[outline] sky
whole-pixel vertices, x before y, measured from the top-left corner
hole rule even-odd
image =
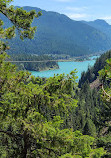
[[[47,11],[54,11],[63,14],[67,15],[70,18],[77,21],[81,20],[92,21],[98,19],[102,19],[106,20],[110,25],[111,23],[111,0],[14,0],[14,2],[12,4],[16,6],[21,6],[21,7],[25,6],[29,6],[36,7],[43,9]]]

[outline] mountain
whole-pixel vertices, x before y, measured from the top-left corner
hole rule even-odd
[[[101,19],[98,19],[94,21],[88,21],[90,22],[82,21],[86,24],[88,24],[88,25],[93,27],[99,30],[104,33],[110,38],[111,38],[111,25],[109,25],[106,21]]]
[[[25,10],[29,11],[33,9],[37,11],[37,12],[41,10],[43,15],[37,19],[34,20],[33,25],[33,26],[37,26],[37,31],[33,40],[28,39],[23,42],[20,40],[18,36],[15,38],[9,41],[11,47],[10,51],[12,52],[21,53],[40,54],[38,55],[47,54],[67,54],[71,56],[80,56],[93,53],[96,52],[103,51],[107,50],[111,48],[111,41],[109,37],[103,32],[85,23],[80,21],[76,21],[72,20],[66,16],[65,15],[54,12],[42,10],[38,8],[30,7],[24,7]],[[5,28],[6,27],[10,25],[7,19],[2,15],[0,15],[0,18],[4,20],[5,24]]]

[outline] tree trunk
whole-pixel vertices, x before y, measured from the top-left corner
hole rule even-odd
[[[21,158],[27,158],[27,154],[28,144],[28,138],[27,131],[24,132],[23,141],[24,141],[23,148],[21,155]]]

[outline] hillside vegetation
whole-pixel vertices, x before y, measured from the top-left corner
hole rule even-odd
[[[13,23],[12,27],[5,29],[3,27],[3,22],[0,18],[0,36],[2,37],[0,41],[0,141],[0,157],[3,158],[48,158],[111,158],[111,58],[109,57],[106,62],[102,63],[105,66],[101,69],[101,63],[99,64],[99,80],[103,86],[98,89],[95,88],[91,89],[87,80],[85,82],[81,78],[81,88],[78,87],[76,72],[75,70],[68,74],[67,75],[63,74],[48,78],[42,78],[31,76],[28,71],[18,71],[15,65],[5,61],[7,57],[6,50],[10,48],[4,40],[11,39],[15,36],[15,28],[18,29],[21,40],[27,38],[32,39],[36,28],[31,26],[33,19],[38,17],[42,14],[40,12],[36,13],[35,11],[26,12],[21,8],[15,8],[9,5],[12,0],[8,1],[4,1],[0,0],[0,12],[6,16]],[[104,61],[104,56],[101,56],[99,60]],[[91,68],[96,72],[95,71],[95,67]]]
[[[98,58],[97,59],[93,67],[89,67],[87,71],[88,72],[82,72],[81,77],[81,79],[79,81],[79,86],[81,87],[82,84],[85,83],[86,80],[90,83],[97,79],[97,78],[99,75],[98,71],[102,69],[103,69],[104,65],[105,67],[106,61],[106,60],[111,58],[111,50],[107,51],[107,52],[103,54]]]
[[[107,21],[100,19],[98,19],[94,21],[88,21],[90,22],[82,21],[87,24],[88,24],[88,25],[93,27],[99,30],[104,33],[110,38],[111,38],[111,25],[106,22]]]

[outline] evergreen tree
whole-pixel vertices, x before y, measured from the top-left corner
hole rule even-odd
[[[4,52],[9,47],[2,41],[0,41],[0,93],[0,136],[1,140],[0,149],[0,157],[29,158],[34,157],[45,158],[54,157],[52,158],[67,157],[79,157],[83,158],[90,157],[95,157],[100,158],[105,153],[103,148],[93,149],[94,138],[90,136],[84,135],[78,131],[74,131],[70,128],[68,129],[64,128],[67,118],[71,111],[73,111],[77,105],[77,101],[74,97],[77,84],[76,83],[76,79],[75,70],[66,76],[61,74],[62,75],[55,76],[46,80],[38,78],[31,77],[29,72],[20,71],[16,71],[16,67],[10,63],[4,62],[6,55]],[[3,29],[3,23],[0,19],[0,36],[5,39],[13,37],[15,28],[17,28],[20,34],[20,39],[28,38],[32,38],[36,29],[31,27],[31,23],[34,17],[38,17],[40,13],[37,14],[33,11],[27,12],[20,8],[15,8],[9,5],[12,0],[0,0],[0,12],[6,16],[14,25],[11,28]]]

